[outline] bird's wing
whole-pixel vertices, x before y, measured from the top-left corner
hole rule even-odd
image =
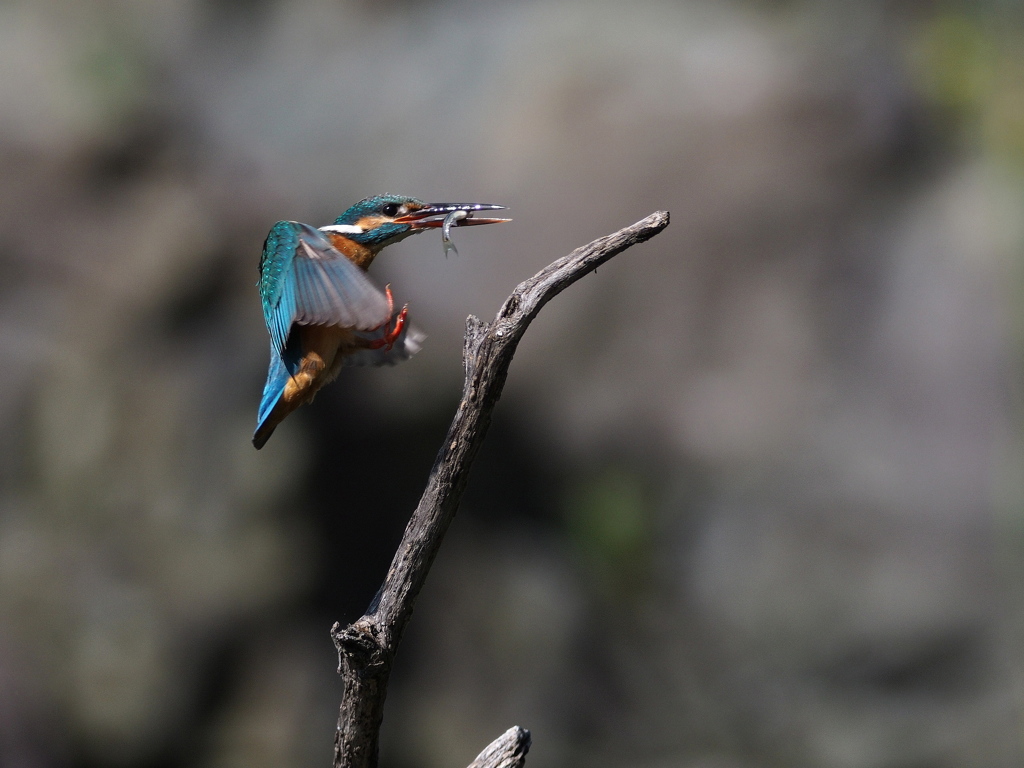
[[[279,354],[283,353],[289,332],[293,323],[328,325],[367,331],[377,328],[389,320],[390,312],[386,296],[363,271],[333,247],[316,228],[297,222],[283,221],[274,225],[265,243],[261,266],[260,286],[266,323],[273,343]]]

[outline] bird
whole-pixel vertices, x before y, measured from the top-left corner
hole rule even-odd
[[[390,285],[382,291],[365,273],[381,249],[430,228],[442,228],[446,256],[449,250],[448,227],[506,222],[510,219],[474,217],[477,212],[503,210],[505,206],[481,203],[426,203],[414,197],[386,194],[368,197],[351,206],[330,225],[317,228],[297,221],[278,221],[267,235],[259,265],[259,288],[265,320],[270,338],[270,363],[252,441],[257,450],[262,448],[280,423],[299,406],[311,402],[320,388],[334,379],[345,365],[392,365],[417,353],[425,336],[408,323],[408,304],[396,314]]]

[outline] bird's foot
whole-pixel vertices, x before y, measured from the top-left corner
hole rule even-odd
[[[408,305],[405,305],[395,318],[394,327],[390,330],[385,332],[384,336],[371,342],[368,346],[371,349],[379,349],[383,348],[387,351],[391,350],[394,344],[401,335],[404,329],[406,323],[408,311]],[[389,320],[384,325],[385,328],[390,324],[391,318],[394,317],[394,303],[389,284],[385,289],[389,310]]]
[[[379,349],[383,348],[387,351],[391,350],[403,331],[406,323],[408,308],[406,304],[395,319],[393,328],[385,333],[383,337],[370,342],[369,349]]]

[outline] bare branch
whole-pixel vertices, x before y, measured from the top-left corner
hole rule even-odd
[[[625,249],[649,239],[669,225],[669,213],[657,212],[629,227],[595,241],[558,260],[518,286],[489,325],[472,316],[468,317],[463,356],[465,371],[463,397],[443,445],[435,461],[426,488],[410,520],[384,582],[365,616],[343,630],[337,623],[331,632],[339,653],[339,671],[346,683],[335,741],[335,768],[376,768],[379,732],[391,665],[416,599],[456,510],[468,478],[469,469],[489,426],[491,414],[500,396],[517,345],[533,318],[551,298]],[[511,729],[483,753],[476,762],[515,730]],[[529,743],[529,734],[523,730],[526,745],[518,759],[520,765]]]
[[[484,749],[467,768],[522,768],[525,762],[525,757],[531,745],[531,739],[530,732],[518,726],[513,726]]]

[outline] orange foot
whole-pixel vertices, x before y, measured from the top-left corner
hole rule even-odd
[[[408,309],[408,305],[406,304],[396,318],[393,328],[385,333],[383,338],[372,341],[368,345],[370,349],[378,349],[383,348],[387,351],[391,350],[395,342],[399,337],[404,329],[407,317]],[[383,326],[387,326],[394,315],[394,304],[392,295],[389,284],[385,289],[389,310],[389,319]]]

